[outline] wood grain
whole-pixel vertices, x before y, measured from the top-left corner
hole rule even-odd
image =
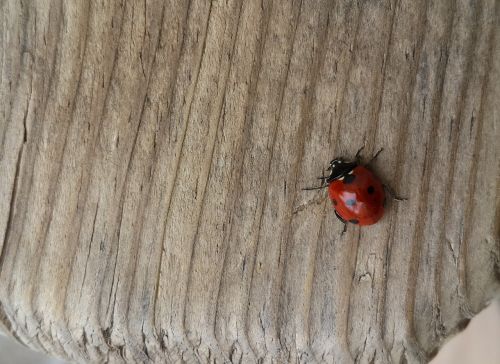
[[[126,1],[88,2],[7,0],[0,2],[2,30],[0,40],[0,329],[28,346],[76,362],[180,362],[421,363],[500,291],[499,195],[500,8],[499,1],[325,1]],[[323,191],[304,191],[334,156],[352,157],[362,145],[365,161],[382,146],[384,152],[371,166],[381,178],[408,201],[390,202],[384,220],[369,228],[350,227],[345,235]]]

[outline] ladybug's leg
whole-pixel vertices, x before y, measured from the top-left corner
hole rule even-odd
[[[355,159],[357,163],[357,164],[361,164],[361,156],[360,154],[362,150],[363,150],[365,146],[364,145],[356,152]]]
[[[390,186],[384,184],[383,186],[386,191],[387,191],[391,198],[397,201],[406,201],[407,199],[408,198],[404,198],[397,195],[396,194],[392,189]]]
[[[340,216],[336,210],[334,210],[336,217],[344,224],[342,233],[340,234],[342,235],[346,232],[347,228],[347,222]]]
[[[309,190],[313,190],[322,189],[328,187],[328,185],[321,185],[323,186],[313,187],[302,188],[302,190],[306,191]]]
[[[321,177],[317,177],[317,179],[321,180],[321,186],[324,186],[326,183],[326,181],[328,177],[325,176],[325,172],[323,168],[322,172],[322,176]]]
[[[371,159],[368,163],[369,164],[371,164],[378,156],[384,149],[382,147]]]
[[[310,187],[304,188],[301,190],[315,190],[324,188],[328,187],[328,184],[326,182],[327,178],[324,174],[324,170],[322,171],[322,175],[321,177],[317,177],[317,179],[321,180],[321,185],[317,187]]]

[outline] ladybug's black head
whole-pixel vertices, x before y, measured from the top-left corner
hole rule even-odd
[[[340,159],[335,159],[330,162],[329,168],[328,166],[327,170],[331,172],[330,173],[326,180],[328,183],[340,178],[351,171],[353,169],[357,166],[357,163],[353,162],[345,162],[344,160]]]

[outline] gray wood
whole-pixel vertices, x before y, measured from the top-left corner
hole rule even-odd
[[[182,362],[421,363],[500,291],[499,195],[500,1],[385,1],[149,1],[116,1],[97,2],[69,1],[0,1],[0,101],[0,329],[33,348],[76,362]],[[344,236],[324,191],[305,191],[334,156],[352,157],[361,145],[366,160],[381,147],[385,150],[371,166],[382,179],[408,201],[389,203],[384,219],[372,227],[349,226]]]

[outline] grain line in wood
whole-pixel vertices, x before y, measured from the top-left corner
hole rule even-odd
[[[488,33],[488,39],[484,41],[488,46],[486,53],[487,61],[485,72],[481,85],[480,92],[479,108],[477,116],[476,138],[474,138],[473,155],[473,161],[477,161],[479,157],[482,144],[484,115],[484,111],[486,100],[486,91],[489,87],[493,87],[492,83],[499,81],[489,77],[492,72],[493,63],[495,60],[495,50],[500,53],[498,48],[500,36],[497,26],[500,9],[499,1],[495,1],[493,14],[497,16],[491,22],[491,29]],[[468,241],[472,238],[474,205],[474,198],[478,181],[478,163],[473,162],[467,183],[467,190],[464,219],[465,221],[462,244],[460,246],[459,263],[462,286],[462,291],[470,301],[470,293],[466,278],[467,266],[467,260],[470,254],[474,254],[470,249]],[[497,242],[500,237],[496,236]]]
[[[199,242],[199,234],[201,219],[206,203],[206,192],[209,188],[208,184],[212,177],[211,172],[213,169],[212,165],[214,162],[214,152],[216,148],[217,139],[217,135],[221,121],[226,117],[223,114],[224,103],[226,95],[226,91],[230,73],[234,64],[232,60],[235,52],[235,48],[238,37],[241,12],[243,1],[239,1],[238,11],[235,23],[236,30],[232,29],[235,34],[232,42],[231,51],[228,55],[229,59],[226,72],[224,76],[224,85],[222,91],[221,101],[215,118],[217,122],[215,126],[215,132],[210,145],[210,158],[207,158],[208,169],[206,175],[205,187],[203,188],[199,210],[197,213],[196,222],[193,239],[191,245],[189,264],[186,283],[187,287],[185,292],[183,312],[183,326],[186,327],[186,310],[188,299],[189,289],[192,285],[193,265],[194,252]],[[214,347],[210,348],[217,352],[221,352],[220,348],[221,344],[216,338],[215,331],[215,319],[212,326],[210,333],[205,331],[205,335],[209,335],[213,342]],[[189,340],[193,348],[197,346],[193,340]],[[227,56],[223,53],[221,57]],[[210,354],[209,357],[204,359],[210,359]]]
[[[242,198],[244,200],[245,162],[250,156],[249,154],[251,137],[250,133],[256,105],[256,98],[258,82],[260,77],[264,52],[270,20],[271,12],[268,8],[273,4],[266,3],[262,3],[260,7],[262,11],[256,16],[260,20],[259,25],[258,37],[256,41],[257,55],[255,60],[252,64],[249,90],[246,102],[246,110],[244,118],[244,135],[241,151],[242,156],[239,165],[236,167],[239,172],[235,189],[237,191],[242,191]],[[232,276],[232,272],[228,264],[230,260],[226,256],[232,256],[232,249],[236,250],[239,244],[245,244],[245,241],[238,241],[238,239],[230,240],[234,234],[236,216],[233,216],[229,227],[228,240],[232,242],[227,244],[225,255],[222,267],[220,285],[218,292],[216,303],[217,310],[216,313],[215,324],[220,333],[225,322],[231,319],[223,317],[225,308],[223,305],[225,295],[224,289],[227,284],[228,277]],[[241,333],[234,333],[226,330],[226,345],[221,345],[226,347],[226,351],[230,353],[231,358],[238,354],[238,349],[243,351],[240,358],[250,357],[250,360],[256,360],[257,357],[255,352],[249,343],[249,332],[246,318],[247,313],[249,292],[245,292],[244,312],[242,312],[242,328]],[[233,201],[231,211],[236,211],[237,207],[237,203],[240,199],[236,196]],[[245,271],[247,256],[243,256],[242,277]],[[218,340],[220,343],[222,339],[216,334]],[[254,261],[247,264],[250,266],[254,265]],[[252,256],[247,259],[251,260]]]
[[[263,219],[268,202],[269,190],[269,181],[271,177],[272,169],[272,162],[275,157],[275,149],[280,122],[282,118],[282,112],[284,97],[287,85],[289,81],[290,69],[291,62],[294,51],[295,41],[297,30],[300,20],[300,11],[303,1],[301,0],[296,10],[294,8],[292,24],[294,24],[291,31],[291,35],[287,49],[288,50],[285,63],[285,70],[283,78],[283,83],[280,89],[280,93],[277,109],[277,113],[274,119],[274,123],[267,167],[267,171],[264,184],[264,188],[262,189],[263,199],[261,207],[259,222],[256,234],[256,257],[258,257],[259,248],[261,244],[262,226]],[[262,319],[259,320],[260,326],[258,329],[263,338],[265,350],[264,351],[256,345],[258,341],[254,337],[250,336],[249,341],[253,351],[262,357],[264,352],[271,353],[272,348],[267,348],[266,328],[262,326]],[[251,304],[253,296],[252,292],[255,292],[255,281],[254,276],[257,265],[254,264],[249,284],[250,290],[247,299],[249,300],[248,307],[252,306]],[[247,310],[246,321],[246,327],[251,319],[251,312]],[[259,307],[259,316],[261,319],[263,313]],[[255,320],[253,318],[251,322],[255,324]],[[271,332],[271,337],[274,335]]]

